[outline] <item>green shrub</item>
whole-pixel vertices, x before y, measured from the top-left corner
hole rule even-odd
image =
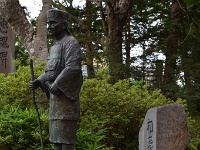
[[[148,109],[158,106],[175,103],[179,103],[186,107],[186,104],[184,100],[179,99],[175,102],[165,97],[161,94],[160,90],[156,90],[152,92],[147,90],[147,86],[142,84],[142,82],[130,82],[130,80],[123,80],[119,81],[114,85],[109,84],[106,80],[86,79],[82,87],[81,96],[81,120],[80,124],[81,128],[89,128],[95,131],[102,129],[106,129],[106,145],[115,147],[117,149],[137,149],[138,145],[138,134],[144,118]]]
[[[0,107],[1,111],[0,118],[0,149],[5,150],[9,149],[16,150],[26,149],[29,150],[33,149],[34,150],[39,149],[40,143],[37,120],[35,110],[31,107],[33,107],[32,101],[31,92],[29,88],[30,79],[31,75],[30,74],[30,70],[29,66],[19,66],[17,71],[6,76],[2,74],[0,74],[1,86],[0,91]],[[77,149],[81,149],[81,147],[86,148],[94,149],[99,148],[107,150],[111,150],[111,148],[106,148],[102,142],[105,136],[103,130],[96,132],[91,132],[90,129],[79,129],[78,133],[78,138],[81,142],[76,143]],[[43,134],[45,149],[53,149],[52,145],[49,143],[48,136],[48,116],[46,111],[40,110],[43,130]],[[44,63],[34,66],[35,77],[38,77],[42,72],[43,74]],[[45,95],[40,90],[36,90],[36,100],[41,99],[46,99]]]
[[[82,129],[80,128],[77,133],[77,138],[78,140],[76,145],[75,146],[76,150],[101,150],[106,148],[106,145],[101,142],[105,139],[105,130],[102,129],[96,132],[91,131],[90,127],[89,129]],[[107,148],[107,150],[111,150],[113,148]]]
[[[29,107],[33,105],[32,102],[31,91],[29,87],[29,85],[31,78],[30,70],[29,66],[19,66],[17,71],[13,73],[11,73],[7,76],[5,78],[4,74],[0,74],[0,97],[0,108],[7,104],[12,105],[18,106],[19,105],[24,108]],[[34,67],[35,75],[35,77],[37,77],[43,72],[44,64],[45,63],[41,63]],[[35,91],[39,93],[35,94],[39,97],[40,97],[43,95],[40,89]]]
[[[18,107],[12,107],[8,108],[6,107],[1,111],[0,118],[0,149],[3,150],[20,150],[24,149],[29,150],[39,150],[41,145],[40,144],[40,139],[39,128],[37,122],[36,114],[35,109],[31,108],[23,110]],[[105,138],[105,133],[104,135],[105,130],[100,130],[97,132],[93,132],[89,129],[79,129],[77,133],[78,142],[75,146],[77,150],[101,150],[99,149],[111,150],[111,148],[106,148],[105,144],[101,143]],[[45,150],[53,150],[53,145],[49,143],[48,124],[48,111],[46,110],[40,109],[40,114],[42,129],[42,133]]]
[[[196,112],[195,114],[192,114],[191,118],[189,115],[188,120],[188,124],[190,131],[191,136],[191,140],[187,150],[199,150],[200,148],[200,125],[199,127],[200,121],[200,113]]]
[[[40,139],[39,128],[37,122],[36,114],[35,109],[31,108],[22,110],[18,107],[6,107],[1,111],[0,118],[0,149],[3,150],[9,150],[7,149],[14,150],[20,150],[24,149],[29,150],[34,150],[39,149],[40,145]],[[48,119],[47,115],[48,111],[40,110],[40,115],[43,132],[43,138],[44,144],[50,147],[49,141],[48,128]]]
[[[151,91],[153,92],[147,91],[148,87],[141,82],[130,82],[130,80],[120,80],[114,85],[108,84],[109,77],[101,74],[98,74],[96,79],[85,79],[80,95],[81,105],[81,118],[79,124],[80,128],[77,134],[79,142],[76,145],[77,150],[82,148],[87,149],[97,149],[108,150],[115,149],[138,150],[138,134],[147,110],[156,106],[159,106],[167,104],[176,103],[182,104],[188,114],[188,122],[192,138],[189,148],[189,150],[197,150],[200,143],[198,122],[199,118],[195,118],[196,122],[189,115],[187,111],[187,106],[185,101],[181,99],[177,99],[175,102],[163,96],[159,90]],[[29,88],[30,76],[30,69],[28,65],[27,67],[19,67],[17,71],[5,77],[4,75],[0,74],[1,85],[0,92],[0,107],[1,111],[0,118],[0,150],[11,149],[15,150],[19,149],[38,149],[40,145],[37,121],[35,111],[32,107],[31,93]],[[49,144],[48,137],[48,119],[46,111],[41,111],[41,117],[45,142],[45,148],[52,149],[52,145]],[[42,64],[34,67],[35,73],[35,77],[38,77],[43,71],[44,64]],[[46,99],[40,90],[36,90],[37,101],[40,98]]]

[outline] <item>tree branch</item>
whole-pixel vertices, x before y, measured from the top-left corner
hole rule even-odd
[[[12,28],[15,32],[16,34],[19,38],[23,45],[29,50],[32,48],[33,42],[32,44],[33,34],[34,30],[32,26],[29,22],[24,11],[24,10],[20,4],[18,0],[1,0],[0,3],[0,15],[2,15],[2,16]],[[15,6],[14,10],[13,7],[13,6]]]

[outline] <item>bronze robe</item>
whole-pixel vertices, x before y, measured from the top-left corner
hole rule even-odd
[[[81,87],[83,80],[81,68],[81,54],[80,45],[74,37],[70,35],[65,35],[59,42],[55,43],[51,48],[49,52],[49,56],[47,60],[45,71],[38,79],[41,82],[43,91],[46,93],[49,98],[50,102],[49,114],[50,124],[50,141],[56,143],[65,143],[67,144],[74,143],[75,137],[71,137],[72,133],[76,135],[76,130],[74,125],[70,126],[69,121],[77,121],[80,116],[80,108],[79,95]],[[48,82],[51,84],[55,83],[59,87],[59,92],[54,95],[49,92],[45,83]],[[62,122],[67,120],[69,122],[65,125],[66,124]],[[75,122],[70,124],[76,124]]]

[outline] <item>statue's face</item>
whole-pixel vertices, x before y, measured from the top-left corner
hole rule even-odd
[[[51,18],[47,20],[47,27],[49,31],[50,34],[54,36],[59,35],[65,28],[63,21],[59,21],[55,19]]]

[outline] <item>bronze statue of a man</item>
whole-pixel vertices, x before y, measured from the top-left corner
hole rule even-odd
[[[49,51],[49,55],[47,59],[46,66],[44,73],[37,78],[37,79],[30,83],[31,88],[35,88],[41,87],[46,94],[49,99],[50,106],[49,109],[49,124],[50,140],[54,145],[54,150],[73,150],[76,141],[77,121],[79,119],[80,111],[79,93],[83,82],[81,67],[81,53],[80,46],[78,42],[71,34],[68,29],[68,15],[65,11],[53,9],[47,11],[47,23],[49,32],[54,38],[54,43]]]

